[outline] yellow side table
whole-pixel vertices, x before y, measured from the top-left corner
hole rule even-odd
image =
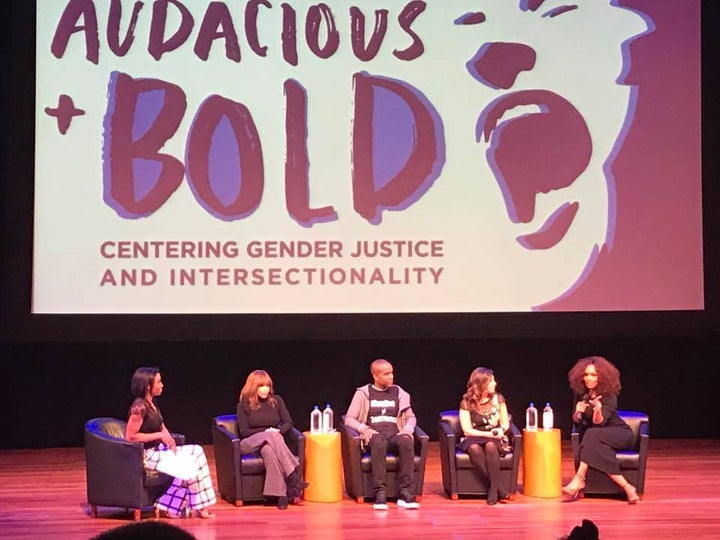
[[[305,439],[305,458],[304,473],[305,479],[310,485],[304,492],[304,499],[313,502],[336,502],[342,500],[342,462],[340,433],[336,432],[327,434],[313,434],[304,431]]]
[[[523,448],[523,494],[529,496],[547,498],[561,497],[562,482],[561,473],[561,432],[558,428],[550,431],[531,431],[523,430],[522,438]]]

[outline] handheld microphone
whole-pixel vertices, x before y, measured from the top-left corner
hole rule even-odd
[[[590,397],[588,393],[585,393],[582,398],[582,400],[584,403],[588,403],[590,401]]]

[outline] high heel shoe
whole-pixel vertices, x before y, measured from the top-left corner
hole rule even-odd
[[[637,494],[636,489],[632,484],[628,483],[623,486],[627,496],[627,500],[628,504],[637,504],[640,500],[640,496]]]
[[[585,478],[581,475],[576,473],[568,484],[562,488],[562,492],[574,498],[583,498],[583,491],[585,487]]]
[[[212,513],[206,509],[204,507],[203,509],[197,510],[196,509],[196,514],[198,518],[205,519],[214,519],[216,518],[216,514]]]

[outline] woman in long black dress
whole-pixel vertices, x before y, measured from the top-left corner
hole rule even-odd
[[[585,486],[585,477],[589,467],[606,474],[626,492],[628,504],[636,504],[640,499],[635,488],[621,474],[615,451],[627,448],[632,442],[632,431],[617,414],[617,397],[621,388],[619,371],[612,363],[600,356],[592,356],[578,360],[568,374],[569,382],[574,394],[574,406],[572,420],[580,432],[580,463],[572,480],[563,488],[563,492],[574,497],[582,496],[582,492]]]
[[[488,491],[487,504],[492,505],[509,500],[509,495],[500,484],[500,458],[507,443],[506,433],[509,428],[509,416],[504,397],[495,391],[497,384],[492,369],[477,367],[471,374],[467,383],[467,390],[462,399],[459,412],[459,418],[464,437],[458,447],[469,455],[470,460],[480,475]]]

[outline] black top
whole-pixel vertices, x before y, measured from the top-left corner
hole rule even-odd
[[[477,408],[470,409],[470,417],[473,428],[482,431],[490,431],[495,428],[500,426],[501,419],[500,410],[500,404],[505,403],[505,399],[503,395],[499,393],[494,393],[487,403],[478,404]],[[459,408],[468,410],[468,405],[463,399]]]
[[[588,405],[579,422],[576,413],[572,415],[573,422],[577,425],[585,427],[626,426],[628,425],[619,417],[617,411],[617,396],[613,395],[603,395],[601,400],[602,402],[602,408],[603,422],[600,424],[593,424],[592,418],[593,414],[593,408]],[[581,401],[583,396],[575,395],[573,405],[573,412],[578,402]]]
[[[373,385],[369,385],[369,401],[368,424],[370,427],[388,438],[398,433],[398,422],[397,417],[399,413],[399,388],[393,384],[384,390],[377,389]]]
[[[251,410],[248,402],[242,401],[237,404],[237,416],[238,432],[241,439],[246,438],[256,433],[264,431],[270,427],[278,428],[283,435],[292,429],[293,423],[291,418],[282,398],[275,394],[275,407],[267,400],[259,400],[260,407],[256,410]]]
[[[164,420],[160,411],[156,404],[154,409],[149,402],[143,398],[136,398],[133,402],[129,411],[129,415],[138,414],[142,416],[143,420],[139,430],[142,433],[156,433],[161,431]],[[156,445],[157,441],[144,442],[144,447],[148,448]]]

